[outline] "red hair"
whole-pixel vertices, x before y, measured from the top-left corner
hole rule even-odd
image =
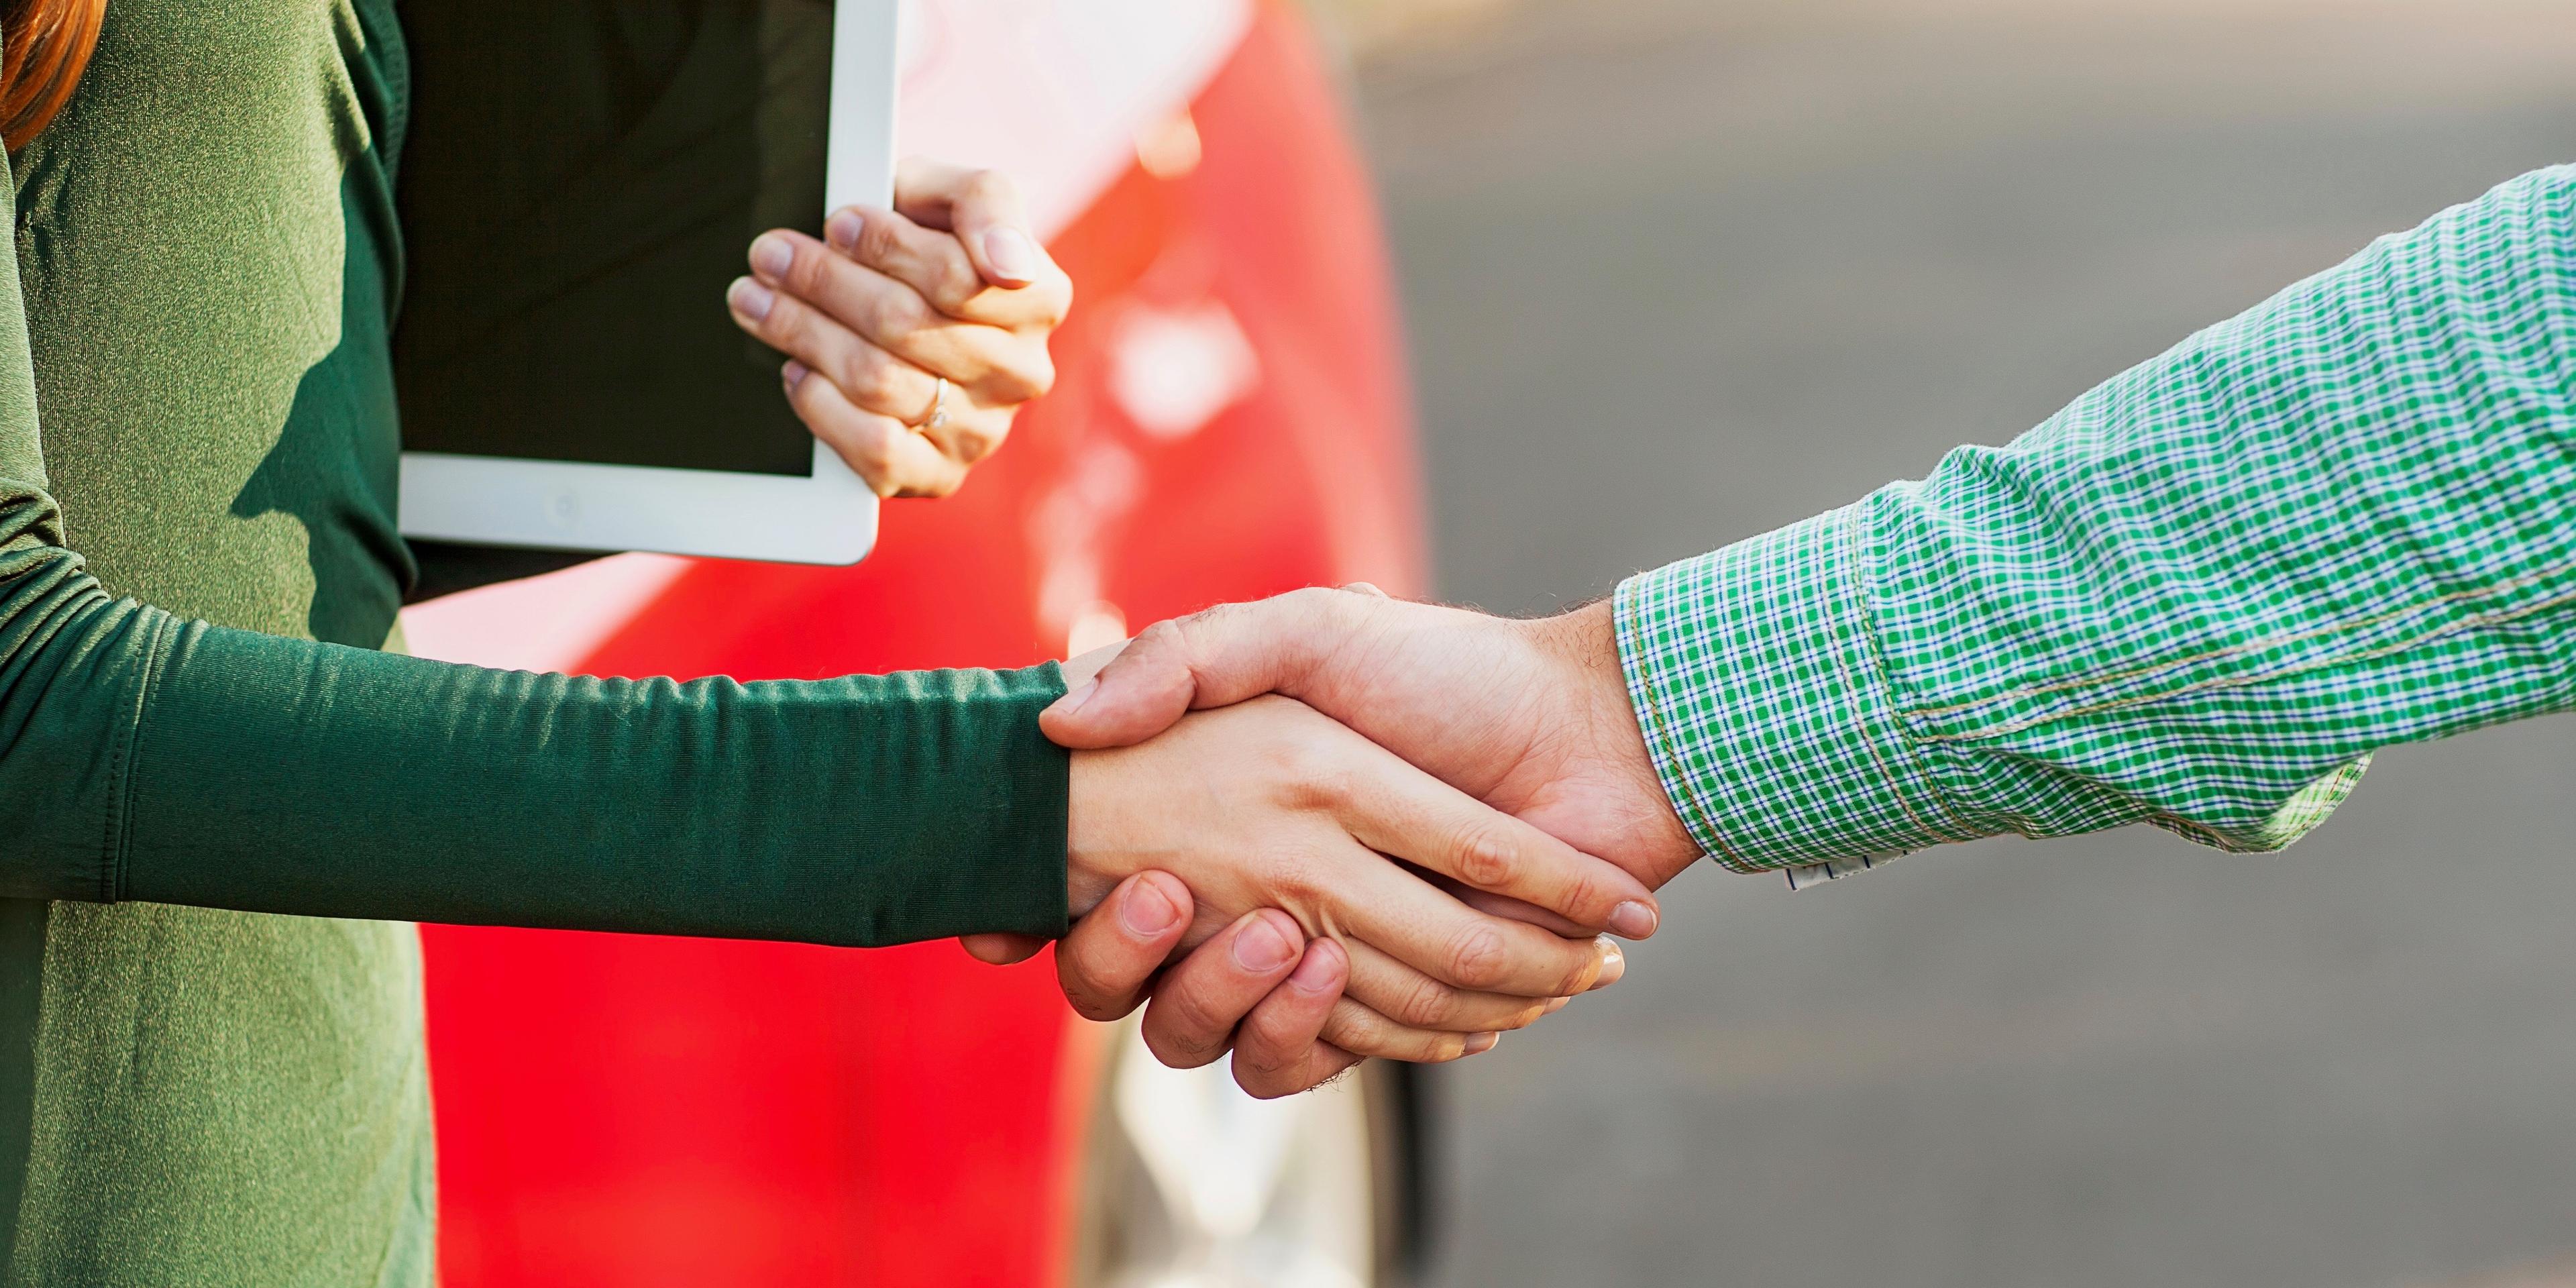
[[[0,143],[13,153],[34,138],[69,100],[94,51],[101,28],[106,0],[0,0]]]

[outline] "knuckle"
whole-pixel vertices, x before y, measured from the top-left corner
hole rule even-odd
[[[1149,1050],[1160,1063],[1175,1069],[1190,1069],[1204,1066],[1214,1059],[1213,1053],[1202,1051],[1189,1042],[1177,1038],[1167,1032],[1160,1031],[1149,1025],[1143,1032],[1143,1039]]]
[[[899,344],[924,329],[928,322],[924,306],[910,290],[898,288],[876,291],[865,309],[865,320],[869,336],[882,344]]]
[[[1025,403],[1044,396],[1052,389],[1055,377],[1052,361],[1042,352],[1034,357],[1002,364],[996,367],[989,382],[994,401],[1010,404]]]
[[[1600,958],[1597,951],[1587,951],[1573,956],[1552,991],[1555,996],[1568,997],[1576,996],[1588,990],[1599,974]]]
[[[967,201],[986,204],[1004,203],[1017,199],[1016,185],[1000,170],[986,169],[969,173],[961,183],[961,194]]]
[[[1275,1082],[1284,1080],[1279,1076],[1294,1070],[1304,1059],[1303,1048],[1309,1045],[1294,1034],[1282,1031],[1282,1025],[1257,1012],[1246,1020],[1238,1034],[1234,1050],[1235,1065],[1238,1071],[1257,1071]]]
[[[862,433],[856,441],[844,448],[843,454],[852,468],[873,480],[882,482],[894,476],[895,466],[891,435],[884,433]]]
[[[1120,658],[1159,658],[1184,678],[1192,674],[1190,640],[1183,623],[1173,619],[1162,619],[1148,626],[1136,636],[1135,641],[1120,654]]]
[[[1205,1005],[1186,991],[1155,1000],[1142,1036],[1158,1059],[1173,1068],[1196,1068],[1211,1062],[1224,1050],[1231,1033],[1208,1014]]]
[[[962,463],[972,465],[989,456],[1000,447],[1008,430],[996,431],[980,427],[961,427],[950,430],[954,457]]]
[[[1283,805],[1293,811],[1328,814],[1339,813],[1351,798],[1351,786],[1348,776],[1330,765],[1320,763],[1314,749],[1293,738],[1272,749]]]
[[[1516,853],[1502,827],[1490,820],[1481,818],[1467,824],[1456,842],[1455,851],[1459,878],[1468,884],[1485,890],[1498,890],[1508,884],[1517,873]]]
[[[1266,744],[1262,751],[1288,802],[1293,808],[1331,810],[1353,800],[1356,786],[1350,766],[1312,728],[1300,727],[1281,732]]]
[[[1613,900],[1605,878],[1588,863],[1560,876],[1552,864],[1543,862],[1535,870],[1540,889],[1529,894],[1530,901],[1579,923],[1587,923],[1597,919]]]
[[[1451,978],[1462,987],[1481,990],[1494,990],[1507,981],[1509,968],[1509,950],[1502,934],[1495,927],[1480,920],[1469,924],[1451,942],[1447,959]]]
[[[1034,303],[1033,325],[1044,330],[1052,330],[1061,325],[1070,315],[1074,297],[1074,287],[1069,277],[1059,271],[1052,274],[1048,283]]]
[[[878,268],[895,260],[903,247],[900,232],[889,218],[879,216],[866,219],[853,246],[854,255],[861,262]]]
[[[1301,849],[1291,848],[1274,855],[1267,866],[1270,870],[1266,883],[1275,894],[1279,902],[1301,906],[1310,906],[1331,893],[1336,885],[1314,855]]]
[[[961,247],[952,246],[931,271],[932,280],[926,283],[926,288],[941,311],[956,315],[971,307],[975,299],[985,288],[985,283]]]
[[[1345,999],[1331,1008],[1321,1032],[1323,1040],[1352,1053],[1366,1055],[1401,1055],[1392,1026],[1361,1006]]]
[[[1325,1041],[1357,1057],[1380,1057],[1419,1063],[1439,1063],[1463,1053],[1464,1034],[1438,1033],[1402,1026],[1347,1003],[1336,1007],[1322,1035]]]
[[[847,396],[858,405],[889,411],[894,410],[906,383],[900,366],[884,353],[869,346],[853,346],[840,382]]]
[[[1459,998],[1457,991],[1435,979],[1425,976],[1417,978],[1407,985],[1391,1013],[1391,1017],[1401,1023],[1417,1027],[1432,1028],[1447,1024],[1455,1012]]]

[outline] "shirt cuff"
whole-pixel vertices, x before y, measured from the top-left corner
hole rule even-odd
[[[1793,886],[1859,871],[1916,848],[1980,836],[1948,806],[1918,748],[1905,733],[1877,656],[1866,607],[1866,517],[1854,505],[1630,579],[1616,591],[1615,618],[1623,671],[1653,762],[1678,815],[1702,848],[1728,869],[1745,873],[1791,869]]]

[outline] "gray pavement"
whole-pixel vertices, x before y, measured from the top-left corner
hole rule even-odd
[[[1603,592],[1625,573],[1769,528],[1925,470],[1946,445],[2004,440],[2094,382],[2398,227],[2528,168],[2576,157],[2576,51],[2563,4],[1810,0],[1731,4],[1560,0],[1501,6],[1364,58],[1358,98],[1404,267],[1446,595],[1518,612]],[[1806,894],[1704,868],[1667,892],[1667,932],[1636,952],[1630,979],[1446,1076],[1439,1285],[2409,1286],[2513,1270],[2564,1283],[2576,1229],[2576,881],[2567,804],[2576,786],[2576,721],[2553,719],[2385,754],[2352,804],[2284,856],[2223,857],[2150,832],[1952,848]]]

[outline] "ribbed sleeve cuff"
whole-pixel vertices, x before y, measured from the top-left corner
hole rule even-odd
[[[1036,715],[1066,692],[1059,666],[1051,663],[980,677],[997,692],[976,707],[971,720],[984,728],[968,742],[990,748],[990,772],[960,777],[960,834],[948,852],[954,859],[910,925],[887,936],[896,940],[987,931],[1007,931],[1049,938],[1060,938],[1068,928],[1067,834],[1070,752],[1048,740],[1039,729]]]
[[[1615,614],[1623,670],[1654,763],[1681,820],[1708,853],[1734,872],[1792,869],[1792,882],[1838,875],[1914,849],[1977,835],[1947,810],[1916,749],[1901,727],[1873,645],[1865,601],[1865,515],[1854,505],[1630,579],[1616,591]]]

